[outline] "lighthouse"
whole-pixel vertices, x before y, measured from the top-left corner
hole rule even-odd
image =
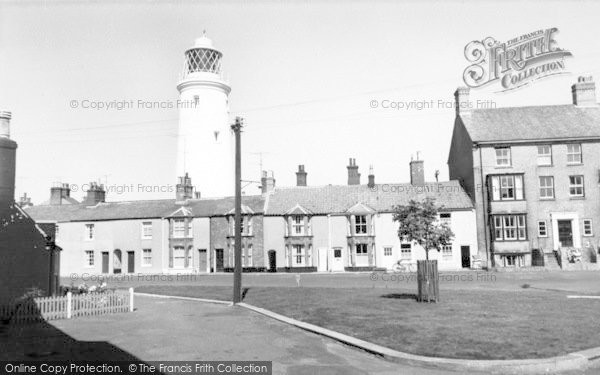
[[[183,73],[177,86],[180,96],[178,104],[179,112],[177,163],[177,177],[188,175],[195,181],[196,190],[203,197],[213,197],[232,196],[234,191],[233,136],[229,123],[229,113],[228,98],[231,88],[224,79],[221,64],[223,54],[214,47],[210,39],[204,35],[196,40],[193,47],[185,51]]]

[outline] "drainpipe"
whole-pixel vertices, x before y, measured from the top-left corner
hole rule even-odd
[[[490,267],[490,263],[493,267],[493,259],[490,259],[490,254],[488,244],[488,230],[486,216],[487,216],[486,203],[486,195],[484,189],[485,187],[483,173],[482,153],[480,145],[478,146],[479,152],[479,158],[480,164],[479,168],[480,170],[481,192],[482,198],[483,220],[484,234],[486,255],[488,262],[488,270]]]
[[[333,249],[331,248],[332,244],[331,237],[331,214],[329,214],[327,215],[328,225],[328,241],[327,260],[327,271],[332,271],[330,267],[329,256],[329,255],[331,252],[333,256]]]

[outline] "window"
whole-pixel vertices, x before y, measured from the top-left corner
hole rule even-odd
[[[444,258],[445,257],[451,257],[452,255],[452,244],[448,244],[442,246],[441,252]]]
[[[152,250],[150,249],[143,249],[142,252],[142,266],[151,266],[152,264]]]
[[[340,248],[334,248],[334,258],[341,258],[342,256],[342,249]]]
[[[552,149],[550,145],[542,145],[537,147],[537,165],[541,166],[545,166],[552,165]]]
[[[175,246],[173,250],[173,267],[176,268],[183,268],[185,265],[185,260],[186,256],[184,247],[182,246]]]
[[[148,221],[144,221],[146,222],[142,222],[142,229],[141,227],[142,235],[142,239],[151,239],[152,237],[152,222]]]
[[[451,214],[449,213],[440,213],[440,221],[442,224],[446,224],[448,226],[452,225],[451,224]]]
[[[249,267],[251,267],[253,266],[252,257],[252,245],[247,245],[249,246],[245,249],[246,253],[245,260],[245,265]]]
[[[94,265],[94,251],[92,250],[86,250],[85,253],[85,266],[88,267],[93,267]]]
[[[552,176],[540,176],[539,178],[540,194],[540,199],[553,199],[554,197],[554,181]]]
[[[491,177],[492,200],[520,200],[524,199],[523,192],[523,175],[497,175]]]
[[[92,240],[94,239],[95,231],[94,232],[95,227],[94,224],[85,224],[85,240]]]
[[[494,237],[496,241],[527,240],[526,229],[526,224],[525,215],[493,215],[494,233]]]
[[[356,252],[357,256],[366,256],[367,254],[367,244],[356,244]]]
[[[367,234],[367,219],[366,215],[359,215],[355,216],[355,234]]]
[[[411,244],[401,244],[401,258],[404,259],[411,259]]]
[[[583,235],[586,236],[593,236],[593,231],[592,220],[590,219],[584,219],[583,222]]]
[[[241,217],[240,228],[240,234],[243,236],[251,236],[252,234],[252,218],[248,216],[243,216]],[[235,218],[233,215],[231,218],[231,236],[235,236]]]
[[[298,215],[292,217],[292,234],[295,235],[304,235],[304,217],[302,216]]]
[[[547,237],[547,228],[545,219],[540,221],[538,221],[538,237]]]
[[[176,238],[181,238],[185,237],[185,220],[183,219],[173,219],[173,237]]]
[[[304,264],[305,254],[304,245],[293,245],[293,257],[295,265],[299,266],[303,266]]]
[[[504,255],[506,256],[502,256],[503,266],[506,267],[517,267],[523,265],[523,256],[517,255]]]
[[[570,164],[581,164],[582,162],[582,153],[581,144],[567,144],[567,163]]]
[[[497,148],[495,149],[496,157],[496,166],[510,166],[511,164],[511,149],[509,148]]]
[[[582,175],[578,175],[576,176],[569,176],[569,181],[570,185],[569,188],[569,192],[571,197],[583,197],[584,195],[584,179]]]
[[[384,247],[384,256],[392,256],[392,247]]]

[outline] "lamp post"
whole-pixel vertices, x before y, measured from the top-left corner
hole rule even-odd
[[[241,302],[241,282],[242,278],[241,243],[241,164],[241,130],[243,126],[243,119],[240,117],[236,117],[235,122],[231,127],[235,135],[235,205],[234,244],[234,268],[233,301],[234,304]]]

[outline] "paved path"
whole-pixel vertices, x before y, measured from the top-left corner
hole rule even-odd
[[[274,374],[428,374],[447,374],[447,371],[414,367],[392,363],[367,353],[271,319],[242,308],[189,301],[156,299],[151,297],[136,297],[137,312],[57,321],[52,324],[77,341],[105,341],[143,361],[162,360],[273,360]]]

